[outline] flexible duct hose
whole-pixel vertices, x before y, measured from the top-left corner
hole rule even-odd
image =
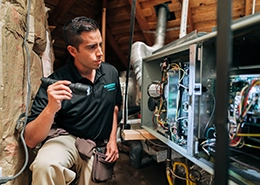
[[[167,21],[167,7],[163,4],[159,6],[158,11],[158,17],[156,30],[155,37],[155,42],[153,46],[148,46],[144,43],[139,41],[135,42],[132,46],[132,49],[130,61],[136,75],[136,79],[139,85],[141,86],[142,82],[142,66],[143,58],[144,58],[151,55],[153,51],[154,51],[162,47],[164,44]]]

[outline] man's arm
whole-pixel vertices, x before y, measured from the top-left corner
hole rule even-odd
[[[112,130],[110,134],[109,141],[106,148],[106,153],[107,157],[106,160],[110,162],[116,161],[119,157],[119,154],[117,144],[117,134],[118,118],[117,120],[118,112],[118,106],[115,106],[114,109],[113,117],[113,121]]]
[[[70,100],[72,96],[72,92],[68,86],[71,82],[67,81],[59,81],[49,86],[48,87],[47,91],[48,97],[48,103],[47,105],[39,115],[36,119],[30,122],[26,125],[24,136],[25,137],[25,141],[28,147],[33,148],[39,143],[43,141],[47,136],[54,121],[54,117],[57,111],[60,110],[62,100],[66,99]]]

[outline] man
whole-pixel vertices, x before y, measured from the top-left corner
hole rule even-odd
[[[93,156],[87,161],[80,158],[78,151],[75,146],[75,141],[77,137],[86,139],[90,139],[97,143],[104,143],[107,139],[106,149],[107,161],[111,162],[116,161],[119,157],[116,138],[117,122],[117,117],[118,111],[121,106],[122,99],[118,74],[117,70],[111,65],[102,61],[102,39],[98,24],[92,19],[85,17],[77,17],[67,23],[63,28],[64,37],[69,52],[73,59],[64,66],[56,70],[56,71],[48,77],[58,81],[48,86],[41,84],[32,106],[31,114],[28,118],[28,123],[25,130],[25,140],[28,146],[32,148],[42,142],[44,143],[30,167],[32,171],[32,185],[61,185],[69,184],[77,177],[79,185],[95,184],[91,181],[91,176]],[[73,93],[69,86],[72,83],[81,83],[92,87],[92,91],[90,95],[80,95]],[[46,139],[53,125],[62,129],[53,137]],[[73,167],[76,169],[76,173],[70,169]]]

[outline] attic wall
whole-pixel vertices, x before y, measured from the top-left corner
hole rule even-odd
[[[27,27],[26,19],[28,11],[27,9],[28,5],[26,0],[18,0],[14,1],[10,0],[0,0],[0,11],[0,137],[0,165],[2,169],[3,176],[12,176],[20,170],[24,163],[24,150],[17,132],[15,128],[17,120],[21,113],[25,112],[26,108],[27,90],[27,85],[28,65],[30,71],[31,91],[29,99],[30,100],[29,107],[40,83],[40,78],[43,76],[41,56],[45,50],[47,42],[46,38],[47,24],[47,20],[45,14],[44,0],[31,0],[30,17],[29,27]],[[7,184],[22,185],[27,185],[29,181],[28,177],[29,171],[28,169],[16,179],[7,183]],[[28,37],[26,44],[30,59],[28,64],[27,58],[28,56],[23,43],[26,33],[27,28],[29,28]]]

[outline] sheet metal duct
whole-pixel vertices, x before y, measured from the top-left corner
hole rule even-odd
[[[144,58],[151,55],[153,51],[154,51],[164,46],[166,32],[167,20],[168,10],[166,5],[164,4],[163,4],[158,6],[158,15],[156,31],[155,36],[155,42],[153,46],[148,46],[144,43],[139,41],[135,42],[132,46],[132,50],[131,54],[130,61],[135,73],[137,82],[141,87],[142,81],[142,66],[143,58]]]

